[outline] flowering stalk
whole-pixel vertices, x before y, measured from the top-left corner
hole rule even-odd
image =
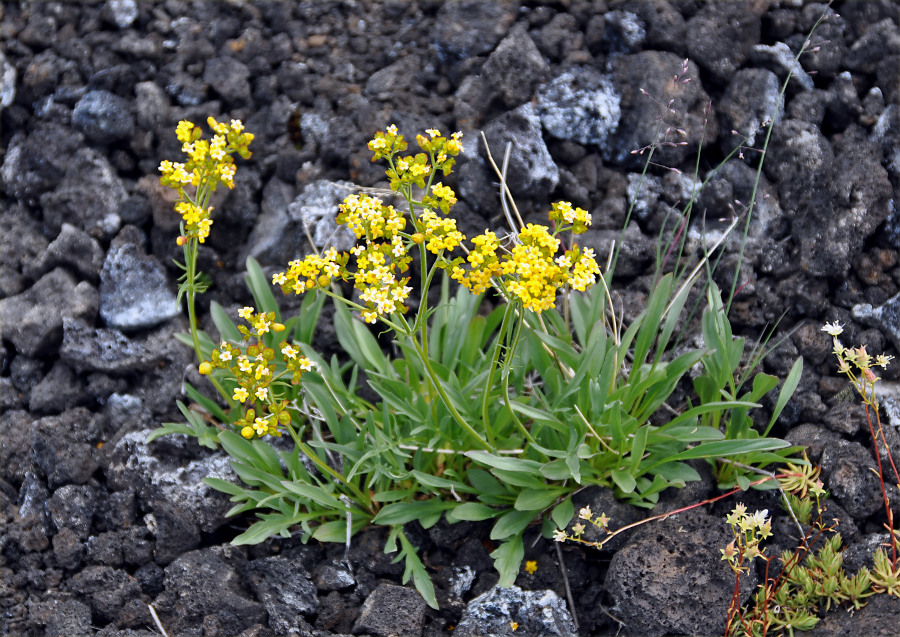
[[[876,355],[874,363],[865,346],[854,348],[845,348],[837,337],[843,332],[843,326],[836,322],[826,324],[820,329],[833,337],[833,351],[839,362],[838,371],[846,375],[863,400],[868,426],[873,442],[884,505],[887,518],[887,525],[891,540],[893,569],[898,570],[898,540],[893,522],[893,515],[887,494],[879,444],[883,444],[894,475],[896,485],[900,489],[900,475],[892,457],[884,433],[880,417],[875,385],[881,379],[872,372],[873,367],[886,368],[894,356]],[[873,427],[871,414],[874,410],[878,432]]]
[[[195,308],[196,296],[208,288],[197,269],[199,246],[208,236],[212,225],[210,199],[221,181],[230,189],[234,187],[235,168],[232,155],[237,154],[245,159],[252,155],[247,148],[255,136],[243,132],[243,125],[240,120],[231,120],[230,124],[217,122],[212,116],[206,120],[215,133],[211,141],[202,140],[202,131],[191,122],[184,120],[179,123],[176,129],[177,139],[182,142],[182,150],[188,157],[188,161],[181,163],[164,160],[160,163],[161,184],[175,189],[179,196],[174,208],[182,217],[177,244],[183,247],[184,263],[179,265],[185,273],[180,280],[178,299],[187,294],[190,329],[196,355],[201,361],[203,357],[199,343]],[[193,194],[185,188],[189,185],[193,190]]]

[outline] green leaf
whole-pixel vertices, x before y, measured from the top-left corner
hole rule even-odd
[[[428,605],[435,609],[439,608],[436,598],[433,585],[423,564],[419,558],[415,548],[408,540],[405,535],[401,530],[397,536],[401,544],[401,556],[405,558],[405,567],[402,580],[405,584],[412,577],[416,588]]]
[[[464,455],[477,462],[491,467],[508,471],[538,476],[540,473],[541,463],[531,460],[506,456],[498,456],[486,451],[476,450],[464,452]]]
[[[521,533],[502,544],[490,554],[494,561],[494,565],[500,576],[497,584],[501,587],[508,587],[514,584],[520,568],[521,563],[524,557],[524,545]]]
[[[634,476],[630,473],[617,469],[613,469],[611,472],[611,477],[613,481],[619,488],[623,492],[627,494],[634,491],[636,484]]]
[[[526,489],[521,490],[513,508],[520,511],[527,511],[542,510],[554,503],[559,496],[567,491],[567,489]]]
[[[306,499],[313,501],[329,509],[342,512],[346,510],[346,506],[336,497],[322,488],[321,487],[284,480],[281,483],[286,490],[301,496]]]
[[[497,515],[498,510],[483,504],[474,502],[469,502],[458,505],[447,511],[446,515],[448,522],[452,523],[460,521],[479,521],[489,519]]]
[[[416,520],[422,521],[432,519],[436,513],[439,518],[443,511],[454,507],[455,503],[434,499],[410,502],[402,502],[389,504],[382,508],[372,521],[377,524],[388,525],[401,525]]]
[[[793,364],[790,371],[785,380],[773,410],[771,418],[764,432],[763,437],[767,436],[776,421],[792,396],[800,381],[803,369],[803,361],[802,357],[798,357]]]
[[[254,523],[243,533],[234,538],[231,543],[235,545],[244,545],[257,544],[274,535],[280,535],[283,537],[289,537],[290,535],[288,531],[289,527],[295,523],[292,519],[279,514],[274,514]]]
[[[235,324],[226,313],[223,307],[215,301],[212,301],[210,305],[210,315],[222,339],[236,343],[242,342],[242,336]]]
[[[520,533],[540,514],[539,510],[526,511],[514,510],[506,513],[499,517],[491,531],[490,535],[490,539],[495,540],[501,540]]]
[[[558,529],[565,529],[574,516],[574,505],[571,497],[568,497],[553,509],[550,516]]]

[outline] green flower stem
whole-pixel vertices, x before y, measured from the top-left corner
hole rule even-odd
[[[493,453],[497,452],[495,447],[487,442],[472,426],[468,424],[452,403],[443,386],[441,379],[438,377],[431,364],[427,354],[427,349],[423,349],[422,345],[413,337],[411,341],[425,368],[433,385],[438,393],[442,401],[448,409],[456,422],[473,438],[477,441],[482,448]],[[411,328],[401,315],[400,319],[406,328],[408,333]]]

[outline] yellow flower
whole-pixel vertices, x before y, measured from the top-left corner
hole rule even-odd
[[[264,387],[259,387],[255,392],[255,396],[261,401],[267,400],[268,396],[268,388]]]
[[[290,344],[286,344],[281,350],[281,353],[288,358],[291,359],[295,358],[299,351],[291,346]]]
[[[248,306],[244,306],[238,311],[238,315],[242,318],[249,321],[254,313],[255,311],[253,307]]]
[[[249,396],[248,392],[244,387],[239,387],[234,390],[233,396],[233,400],[236,400],[242,403],[246,401]]]
[[[536,561],[530,560],[526,561],[524,569],[528,574],[534,574],[537,570],[538,566]]]

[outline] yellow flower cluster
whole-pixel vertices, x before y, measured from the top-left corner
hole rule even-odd
[[[362,313],[362,317],[366,323],[374,323],[380,315],[390,315],[397,311],[404,312],[409,308],[404,304],[413,288],[406,285],[410,277],[398,279],[396,274],[405,272],[411,259],[408,255],[400,237],[395,235],[391,243],[377,242],[368,242],[363,246],[356,246],[350,252],[356,257],[357,271],[351,275],[356,289],[360,291],[360,297],[366,308]]]
[[[383,239],[390,240],[406,227],[406,218],[391,206],[385,206],[379,199],[365,195],[349,195],[339,207],[339,213],[336,218],[337,223],[346,225],[355,235],[359,239],[365,238],[366,240]]]
[[[272,280],[274,284],[279,285],[285,294],[291,291],[298,295],[314,288],[324,289],[328,287],[332,279],[344,275],[347,258],[345,254],[339,255],[334,247],[330,247],[322,257],[314,254],[306,256],[303,260],[292,260],[287,271],[274,274]]]
[[[590,215],[581,209],[574,209],[566,201],[554,205],[549,218],[562,224],[553,234],[543,225],[527,224],[518,235],[518,243],[508,252],[498,257],[499,242],[495,234],[489,231],[472,239],[473,247],[466,258],[469,265],[468,270],[462,267],[462,259],[458,258],[449,264],[450,276],[476,294],[484,293],[493,278],[500,287],[522,302],[525,308],[538,313],[554,307],[557,292],[563,285],[582,292],[594,284],[600,271],[591,249],[581,249],[576,245],[560,256],[556,256],[561,244],[556,235],[563,230],[585,228],[590,222]]]
[[[197,238],[202,244],[208,236],[212,222],[210,216],[212,208],[207,205],[210,195],[220,182],[230,188],[234,187],[235,168],[232,155],[237,154],[245,159],[250,157],[249,145],[255,136],[244,131],[241,120],[231,120],[230,124],[220,123],[210,116],[207,121],[215,134],[210,141],[202,139],[202,131],[192,122],[183,120],[176,126],[176,137],[182,144],[182,150],[189,158],[183,163],[164,160],[160,163],[159,170],[162,174],[161,183],[176,190],[180,196],[175,209],[182,216],[184,224],[182,236],[178,240],[182,244],[189,238]],[[185,189],[188,185],[195,189],[193,198],[187,194]]]
[[[276,351],[263,343],[262,339],[267,333],[285,331],[285,326],[275,321],[275,312],[257,312],[250,306],[239,309],[239,316],[251,326],[237,325],[242,337],[242,343],[236,345],[223,340],[213,352],[209,360],[201,364],[201,373],[209,374],[215,369],[227,370],[237,382],[231,399],[242,404],[246,410],[236,424],[242,436],[249,438],[266,435],[281,436],[278,425],[290,422],[290,415],[287,411],[288,401],[275,399],[278,383],[289,377],[291,384],[298,385],[303,374],[313,369],[314,364],[308,357],[300,355],[300,350],[286,341],[280,343],[281,364],[276,363]]]
[[[552,204],[551,210],[548,215],[550,220],[561,226],[570,226],[574,234],[583,234],[591,224],[592,219],[590,213],[581,208],[574,208],[571,203],[562,201]]]
[[[453,250],[465,240],[465,236],[457,230],[456,220],[451,218],[439,217],[433,210],[427,209],[419,216],[419,221],[424,227],[424,241],[427,249],[434,254],[438,254],[442,250]]]

